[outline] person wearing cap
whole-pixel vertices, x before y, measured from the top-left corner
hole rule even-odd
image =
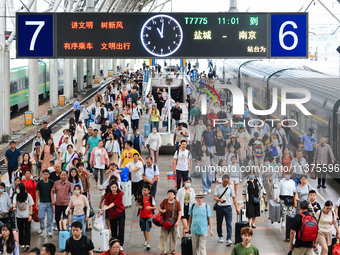
[[[314,133],[314,129],[313,127],[309,127],[308,131],[301,137],[301,140],[304,144],[304,150],[307,152],[308,156],[308,164],[311,164],[313,161],[314,151],[314,147],[318,146],[317,145],[317,141],[316,137]],[[328,162],[327,163],[328,165]]]
[[[77,98],[74,103],[73,106],[73,110],[75,117],[75,123],[77,123],[79,119],[80,113],[80,111],[81,107],[79,101],[80,103],[80,98]]]
[[[189,211],[190,218],[189,219],[189,227],[192,237],[192,244],[193,254],[204,255],[206,254],[206,247],[207,237],[210,232],[210,237],[213,237],[212,224],[212,212],[211,208],[208,204],[204,203],[204,195],[202,192],[198,192],[195,197],[196,203],[192,204]]]
[[[72,145],[72,148],[73,152],[76,152],[76,147],[71,141],[70,143],[70,139],[69,135],[64,135],[64,142],[62,143],[58,149],[59,157],[62,158],[62,157],[67,151],[67,149],[68,145]]]
[[[150,114],[151,128],[156,127],[157,131],[159,130],[159,124],[161,117],[160,118],[160,113],[156,106],[156,104],[153,104],[152,107]]]
[[[237,136],[234,134],[230,136],[230,141],[227,146],[228,147],[228,151],[229,150],[231,146],[235,148],[235,152],[236,150],[239,154],[240,147],[241,148],[240,144],[237,140]]]
[[[219,239],[218,242],[223,243],[224,242],[222,228],[223,218],[227,219],[226,220],[227,230],[227,241],[226,245],[229,246],[233,243],[231,239],[232,235],[232,201],[234,204],[238,215],[240,212],[235,194],[234,188],[229,184],[229,175],[225,174],[222,177],[222,183],[215,187],[214,195],[214,199],[217,203],[216,213],[217,221],[217,231]]]
[[[161,228],[161,231],[159,240],[158,247],[162,252],[161,255],[166,255],[167,253],[168,241],[170,235],[170,254],[173,255],[175,254],[175,251],[177,239],[177,230],[181,218],[182,212],[181,206],[179,201],[175,199],[176,195],[176,191],[172,189],[171,189],[167,191],[168,198],[163,200],[160,205],[158,209],[158,211],[164,215],[164,221],[166,221],[172,217],[174,223],[175,224],[168,229],[164,229],[164,224]],[[173,206],[174,208],[174,214],[173,219],[172,216]]]
[[[313,164],[328,165],[331,159],[332,164],[336,163],[335,162],[335,158],[332,149],[328,143],[327,145],[327,137],[323,136],[321,138],[321,142],[316,148],[313,160]],[[317,173],[318,179],[318,184],[317,188],[320,188],[322,185],[322,188],[326,188],[325,183],[326,172],[321,171]]]

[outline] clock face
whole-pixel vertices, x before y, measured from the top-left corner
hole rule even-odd
[[[148,19],[144,24],[141,30],[141,34],[140,35],[142,44],[146,51],[153,55],[157,57],[165,57],[169,56],[173,54],[180,48],[183,38],[183,32],[181,27],[177,20],[170,16],[159,14],[161,15],[156,15]]]

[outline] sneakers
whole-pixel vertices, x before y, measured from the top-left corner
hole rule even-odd
[[[146,246],[146,250],[149,251],[151,248],[150,244],[147,244]]]
[[[56,225],[55,227],[53,227],[54,232],[55,231],[58,231],[58,229]]]
[[[211,193],[211,189],[209,189],[208,191],[209,195]]]
[[[47,235],[47,237],[52,237],[52,233],[50,232],[48,232]]]
[[[219,237],[219,238],[218,242],[221,243],[225,242],[224,241],[223,237]]]
[[[25,245],[21,245],[20,247],[23,251],[25,249]]]
[[[38,233],[39,235],[42,234],[43,230],[41,229],[39,229]]]
[[[30,245],[26,245],[25,247],[25,251],[29,251],[30,249]]]
[[[205,195],[207,195],[207,192],[202,193]]]
[[[226,243],[226,246],[229,246],[233,244],[233,241],[230,239],[228,239]]]
[[[99,190],[103,190],[103,186],[101,186],[100,185]]]
[[[148,245],[147,241],[145,241],[144,246],[147,246]]]

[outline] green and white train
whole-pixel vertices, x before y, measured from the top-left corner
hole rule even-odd
[[[13,113],[27,106],[29,94],[28,90],[29,86],[28,71],[28,60],[11,60],[10,79],[10,102],[11,112]],[[41,101],[49,96],[50,87],[49,76],[49,61],[47,60],[43,61],[39,59],[38,66],[38,71],[39,101]],[[58,90],[60,94],[63,90],[63,62],[61,59],[58,63]]]

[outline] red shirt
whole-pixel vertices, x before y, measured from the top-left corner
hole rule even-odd
[[[108,251],[101,253],[101,255],[110,255],[110,251],[108,249]],[[118,254],[119,255],[124,255],[123,251],[119,251]]]
[[[140,209],[140,217],[143,218],[150,218],[154,215],[153,214],[152,210],[150,210],[144,209],[148,206],[153,206],[150,202],[150,195],[147,197],[142,196],[143,202],[143,209]],[[152,197],[152,201],[154,204],[154,200]]]
[[[22,182],[24,185],[26,189],[26,192],[30,194],[31,195],[34,202],[35,204],[36,202],[36,188],[37,184],[33,179],[29,179],[28,181],[25,179],[23,179]]]
[[[30,162],[26,164],[24,163],[23,163],[19,166],[21,166],[22,174],[24,176],[26,171],[28,171],[26,170],[32,171],[32,163]]]
[[[109,205],[112,203],[114,203],[114,208],[113,206],[110,210],[109,208],[109,219],[113,219],[119,217],[122,212],[123,212],[125,208],[123,202],[123,194],[124,193],[120,192],[116,194],[112,194],[111,192],[106,195],[104,205]]]
[[[207,116],[208,119],[210,119],[212,124],[214,124],[213,121],[214,119],[218,119],[217,114],[216,113],[212,114],[210,112]]]

